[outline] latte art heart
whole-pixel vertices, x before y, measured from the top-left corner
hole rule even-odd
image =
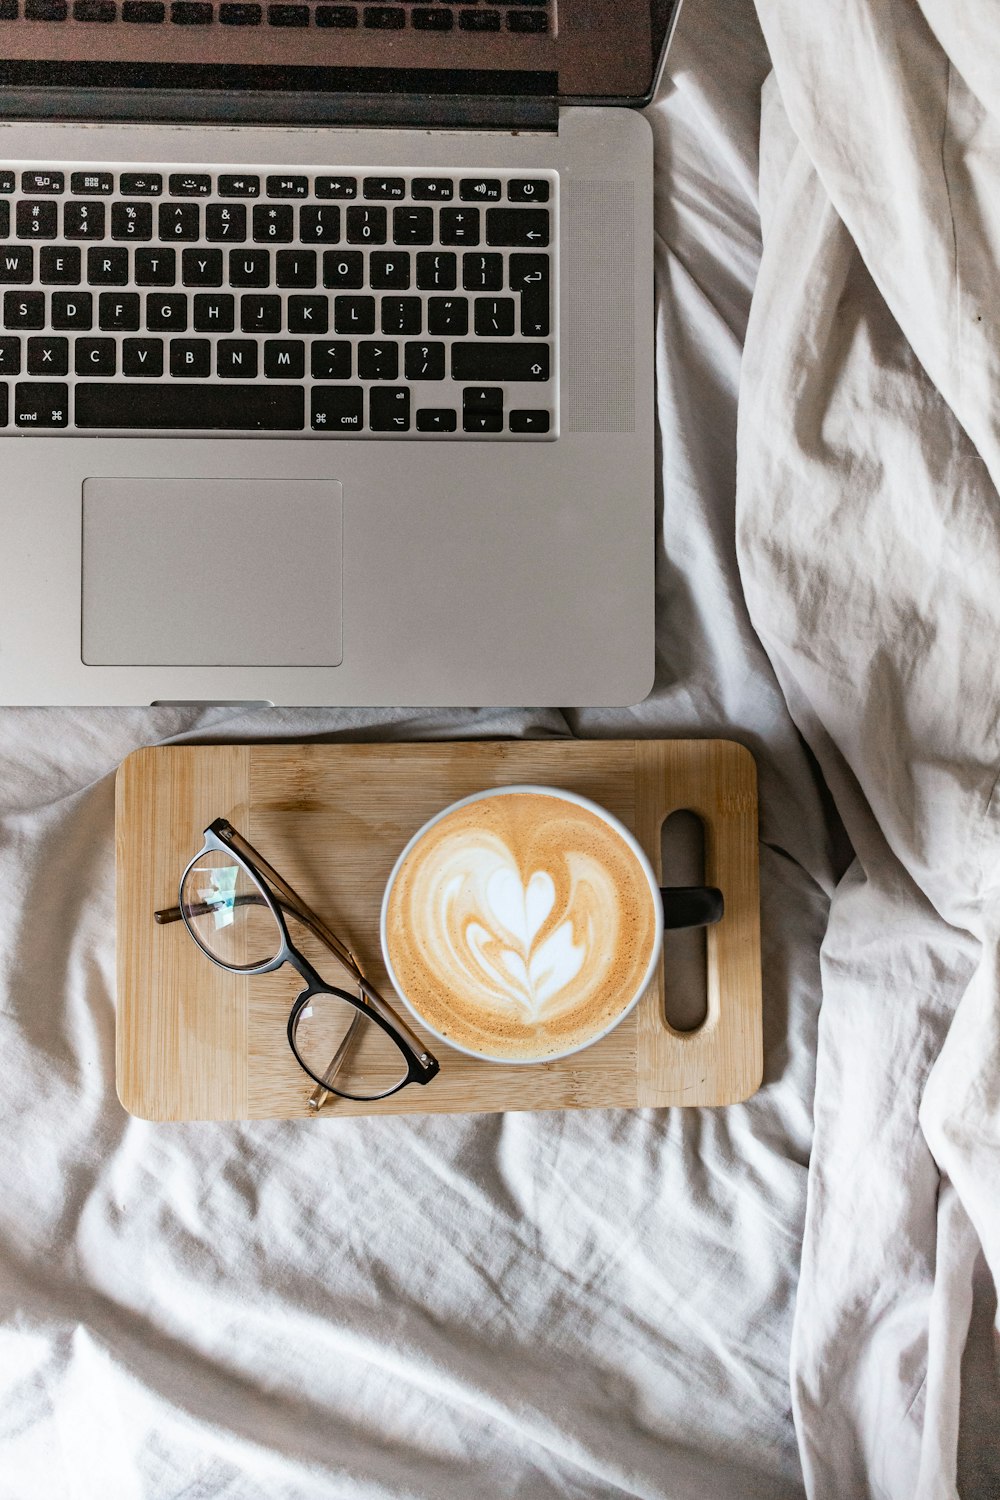
[[[601,1031],[636,994],[657,937],[650,884],[638,859],[613,827],[589,809],[552,795],[519,791],[458,806],[430,827],[401,862],[387,899],[385,929],[387,951],[400,991],[439,1034],[484,1055],[526,1057],[564,1050]]]

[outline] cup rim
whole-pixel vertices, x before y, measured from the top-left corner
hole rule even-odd
[[[395,861],[385,886],[380,910],[379,931],[382,956],[395,994],[414,1019],[439,1041],[466,1056],[482,1061],[523,1067],[558,1061],[589,1048],[605,1038],[631,1013],[648,989],[661,955],[664,927],[661,891],[649,858],[632,832],[610,811],[588,797],[568,789],[535,783],[518,783],[484,789],[451,802],[422,824],[411,837]],[[557,797],[593,812],[618,833],[634,854],[647,879],[653,900],[654,920],[654,940],[649,962],[631,1000],[602,1030],[584,1041],[560,1051],[530,1058],[501,1056],[471,1049],[440,1033],[411,1002],[405,993],[392,966],[386,936],[386,922],[389,899],[398,874],[411,849],[443,818],[462,807],[481,800],[511,794],[537,794]]]

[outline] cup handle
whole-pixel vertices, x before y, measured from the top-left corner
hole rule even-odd
[[[674,930],[711,925],[719,922],[724,914],[724,900],[722,892],[718,888],[704,886],[660,888],[663,908],[665,930]]]

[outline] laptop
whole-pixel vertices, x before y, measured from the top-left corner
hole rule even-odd
[[[17,704],[617,705],[638,702],[650,691],[654,666],[653,139],[639,107],[651,99],[676,14],[672,0],[0,0],[0,703]]]

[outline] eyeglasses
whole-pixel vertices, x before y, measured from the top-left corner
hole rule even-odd
[[[357,958],[227,820],[219,818],[205,830],[203,848],[186,867],[180,879],[178,906],[153,913],[160,924],[181,920],[202,952],[221,968],[237,974],[266,974],[290,963],[305,984],[292,1006],[287,1025],[288,1042],[299,1065],[318,1086],[308,1102],[317,1111],[331,1093],[354,1101],[385,1099],[411,1083],[427,1084],[440,1070],[436,1059],[368,981]],[[317,961],[329,969],[331,953],[337,962],[339,983],[331,984],[319,974]]]

